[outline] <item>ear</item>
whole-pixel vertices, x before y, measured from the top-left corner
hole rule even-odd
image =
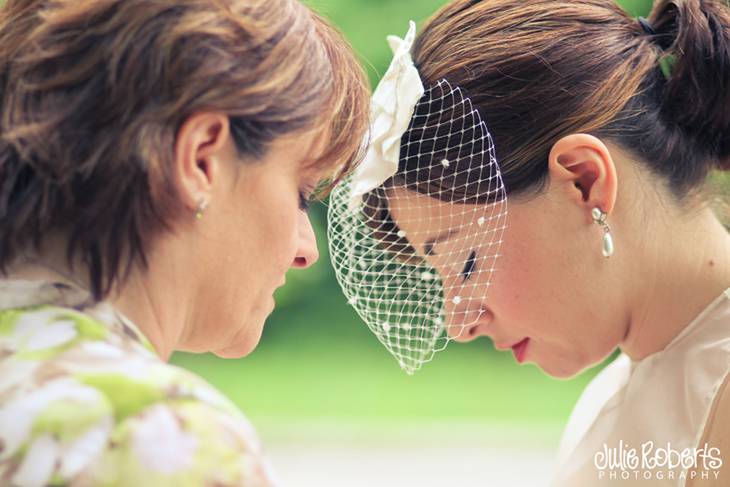
[[[617,178],[615,165],[609,150],[601,140],[591,135],[585,134],[571,134],[560,139],[553,147],[550,153],[548,162],[551,185],[561,186],[567,191],[568,195],[575,203],[585,207],[589,214],[593,208],[598,207],[607,214],[611,213],[615,205],[617,193]]]
[[[183,124],[178,132],[175,144],[174,171],[176,186],[179,190],[179,195],[184,205],[194,211],[200,205],[201,201],[209,202],[212,194],[213,185],[218,179],[222,171],[223,154],[230,135],[229,119],[225,114],[216,112],[208,112],[191,115]]]

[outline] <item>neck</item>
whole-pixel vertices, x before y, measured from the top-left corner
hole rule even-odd
[[[121,312],[134,323],[153,345],[159,357],[166,362],[176,349],[181,337],[185,314],[185,307],[180,305],[188,300],[181,300],[175,303],[178,289],[173,293],[168,283],[177,281],[165,277],[152,269],[144,270],[135,266],[121,288],[108,298],[112,305]]]
[[[679,217],[657,223],[655,228],[644,229],[642,233],[653,236],[637,254],[644,256],[631,279],[636,285],[626,335],[619,348],[633,360],[641,360],[664,349],[675,338],[715,299],[730,286],[730,235],[709,209],[705,208],[688,218]]]
[[[185,282],[164,269],[174,269],[174,266],[164,266],[158,264],[156,269],[143,269],[133,264],[130,274],[123,284],[112,291],[106,300],[135,324],[138,328],[152,344],[160,358],[167,361],[180,342],[186,315],[185,307],[179,304],[188,302],[180,293]],[[75,262],[71,266],[66,258],[66,248],[63,238],[47,238],[41,251],[21,259],[9,268],[4,277],[11,279],[40,280],[60,282],[90,290],[87,268],[81,262]],[[169,282],[176,282],[174,293],[170,288]],[[158,258],[149,260],[151,266],[159,262]]]

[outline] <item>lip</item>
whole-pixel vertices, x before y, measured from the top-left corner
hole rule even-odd
[[[516,360],[520,364],[524,363],[527,349],[530,339],[526,337],[522,340],[511,347]]]
[[[494,348],[499,351],[504,351],[508,350],[512,348],[512,345],[506,344],[495,343],[497,342],[494,343]]]
[[[517,345],[522,341],[524,341],[524,337],[523,339],[517,341],[509,342],[494,342],[494,346],[496,350],[502,351],[506,351],[511,349]]]

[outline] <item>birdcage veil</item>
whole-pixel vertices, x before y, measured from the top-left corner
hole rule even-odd
[[[478,111],[459,87],[454,87],[445,78],[425,89],[409,55],[415,35],[415,26],[412,22],[408,34],[403,40],[393,37],[388,39],[394,52],[394,61],[373,95],[370,143],[365,160],[357,170],[335,187],[330,197],[328,216],[329,251],[338,281],[349,303],[407,373],[412,374],[481,317],[483,304],[495,271],[507,218],[507,199],[492,139]],[[431,227],[447,230],[417,248],[411,243],[431,231]],[[437,242],[451,241],[438,247],[438,258],[434,249]],[[393,218],[396,207],[400,218]]]

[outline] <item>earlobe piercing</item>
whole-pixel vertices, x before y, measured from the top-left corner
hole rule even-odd
[[[201,199],[199,203],[195,213],[195,217],[198,221],[202,219],[205,212],[208,207],[208,203],[206,199]]]
[[[611,257],[614,253],[615,248],[613,239],[610,228],[606,221],[607,214],[597,207],[592,210],[592,215],[594,222],[598,224],[603,228],[604,232],[602,247],[602,252],[605,258]]]

